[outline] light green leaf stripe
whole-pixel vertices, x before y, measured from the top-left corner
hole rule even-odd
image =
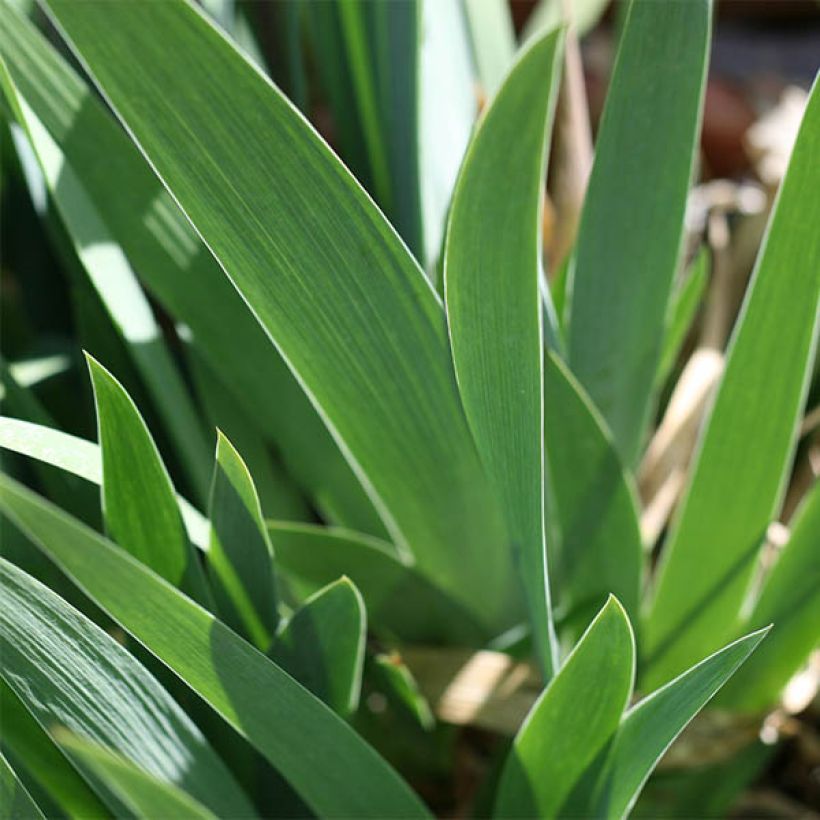
[[[625,463],[631,467],[637,455],[649,411],[669,294],[680,253],[686,202],[696,154],[710,35],[711,0],[679,2],[650,2],[631,0],[596,144],[596,151],[574,254],[570,263],[568,341],[569,365],[608,423]]]
[[[100,450],[97,444],[45,426],[13,418],[0,416],[0,449],[6,449],[62,469],[94,484],[102,485],[102,460]],[[191,542],[204,551],[208,549],[208,522],[195,508],[184,499],[177,495],[177,501]]]
[[[627,817],[644,784],[657,763],[682,730],[753,651],[768,631],[761,630],[736,641],[707,658],[635,705],[625,715],[613,742],[588,770],[561,811],[563,817]]]
[[[502,772],[497,795],[494,816],[500,818],[554,818],[578,778],[615,733],[632,691],[635,660],[634,636],[626,614],[615,598],[610,597],[555,677],[532,708],[516,737]]]
[[[225,380],[234,401],[238,401],[250,413],[268,439],[277,444],[292,475],[313,498],[318,508],[332,521],[380,536],[386,532],[368,498],[306,396],[241,298],[150,169],[135,146],[80,77],[32,25],[7,7],[0,33],[0,50],[19,92],[48,131],[92,200],[106,203],[107,226],[151,292],[175,318],[189,329],[196,345]]]
[[[249,803],[225,767],[195,725],[152,676],[123,647],[50,590],[8,562],[0,558],[0,576],[5,604],[0,609],[0,643],[3,655],[2,676],[42,726],[52,729],[57,725],[114,749],[155,776],[182,788],[220,815],[244,817],[252,814]],[[0,506],[16,524],[22,521],[9,506],[16,483],[0,474]],[[37,509],[38,497],[20,488],[34,506],[28,511],[47,529],[50,523]],[[129,561],[134,561],[112,545],[109,550]],[[70,517],[59,511],[56,515],[70,522]],[[156,611],[144,615],[156,618]],[[123,586],[118,594],[125,597]]]
[[[279,634],[268,656],[339,714],[345,717],[355,711],[359,704],[365,650],[366,618],[364,601],[355,586],[346,578],[341,578],[309,597],[293,615]]]
[[[218,610],[223,621],[250,640],[261,652],[270,648],[278,622],[278,601],[272,548],[253,480],[242,458],[223,433],[219,430],[209,508],[210,538],[207,561]]]
[[[674,677],[706,651],[714,650],[732,636],[765,531],[778,509],[796,445],[796,431],[814,361],[820,311],[820,202],[820,162],[820,85],[815,83],[744,302],[727,354],[725,371],[690,472],[689,484],[663,551],[654,599],[646,619],[644,660],[647,686],[655,686]]]
[[[719,695],[718,706],[748,712],[761,711],[773,705],[790,678],[798,669],[818,642],[818,625],[820,621],[820,559],[817,552],[820,542],[820,481],[816,483],[796,513],[790,538],[767,579],[750,615],[743,621],[742,630],[773,624],[771,633],[763,644]]]
[[[551,584],[561,616],[585,624],[611,593],[617,597],[631,618],[637,618],[643,559],[636,494],[632,477],[623,467],[611,436],[598,412],[562,361],[549,351],[545,365],[545,440],[549,489],[547,508]]]
[[[88,784],[29,711],[4,679],[0,676],[0,714],[2,718],[2,745],[26,771],[39,788],[43,789],[65,815],[70,818],[108,818],[112,815],[91,789]]]
[[[64,730],[58,730],[56,735],[59,745],[86,766],[110,788],[115,795],[140,818],[173,818],[183,820],[216,820],[215,815],[180,789],[149,774],[127,759],[98,744],[84,740]]]
[[[102,505],[106,529],[120,546],[174,585],[186,590],[201,602],[209,601],[209,592],[201,566],[187,537],[171,481],[148,429],[138,410],[120,383],[92,357],[86,356],[94,390],[102,464]]]
[[[556,649],[552,628],[544,530],[543,389],[543,335],[540,290],[541,219],[542,186],[546,162],[546,141],[551,128],[562,43],[560,32],[553,32],[530,47],[513,68],[484,117],[468,150],[454,194],[445,250],[445,296],[454,367],[466,415],[489,475],[499,494],[525,589],[538,655],[548,680],[556,669]]]
[[[396,541],[491,625],[509,622],[513,587],[511,561],[504,542],[500,512],[486,482],[460,406],[449,360],[443,313],[434,292],[388,223],[301,115],[190,5],[184,2],[117,4],[55,2],[48,3],[52,15],[143,150],[305,387],[363,482],[370,488]],[[198,61],[207,61],[208,71],[199,70]]]
[[[45,820],[44,815],[21,782],[3,754],[0,751],[0,819],[5,820]]]
[[[0,63],[0,81],[35,154],[46,184],[81,265],[138,370],[178,451],[187,476],[200,498],[205,498],[208,472],[208,447],[201,422],[164,340],[160,329],[128,259],[110,233],[100,213],[53,139],[27,103],[18,94],[5,64]]]
[[[429,815],[420,801],[389,765],[346,724],[291,677],[195,603],[104,538],[7,477],[0,475],[0,508],[44,550],[81,589],[195,691],[274,765],[319,816],[388,817],[425,817]]]

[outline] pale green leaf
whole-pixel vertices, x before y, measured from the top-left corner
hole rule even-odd
[[[591,624],[561,669],[533,706],[518,733],[503,769],[496,799],[495,814],[499,818],[522,817],[552,818],[557,816],[562,803],[586,768],[616,732],[631,693],[634,679],[634,637],[626,614],[616,599],[610,598]]]
[[[680,2],[647,2],[631,0],[596,144],[595,157],[569,274],[568,331],[569,364],[612,430],[619,451],[627,466],[635,461],[647,420],[660,350],[667,303],[680,253],[687,196],[696,154],[710,34],[711,0]]]
[[[815,83],[778,196],[726,357],[725,371],[690,470],[689,482],[662,554],[654,599],[646,621],[644,661],[647,685],[655,686],[673,677],[702,655],[732,637],[765,531],[777,512],[793,459],[798,423],[812,371],[820,312],[820,202],[816,194],[820,186],[820,85]]]
[[[340,715],[347,716],[358,708],[365,648],[366,618],[364,603],[356,587],[347,578],[342,578],[309,597],[293,615],[279,634],[268,655],[298,681]]]
[[[140,818],[178,818],[186,820],[215,820],[215,815],[181,789],[150,774],[126,758],[96,743],[83,739],[63,730],[55,732],[58,743],[83,765],[89,769],[128,807]]]
[[[464,409],[480,453],[500,497],[527,596],[537,652],[548,679],[555,670],[555,648],[552,630],[544,532],[543,411],[543,338],[540,275],[542,182],[546,163],[546,141],[551,129],[562,44],[560,32],[554,32],[529,48],[518,61],[488,109],[469,148],[454,195],[445,250],[445,296],[454,365]]]
[[[384,760],[335,714],[288,675],[206,611],[107,540],[10,479],[0,475],[0,509],[20,526],[83,590],[192,689],[275,766],[311,808],[319,815],[374,817],[428,816],[421,802]]]
[[[611,744],[592,765],[562,810],[564,816],[624,817],[629,813],[644,784],[657,763],[682,730],[753,651],[768,630],[761,630],[737,641],[715,653],[633,706],[626,714]]]
[[[623,467],[605,423],[580,386],[560,359],[548,352],[545,367],[545,407],[544,430],[549,490],[547,508],[551,584],[561,615],[586,624],[611,592],[617,597],[631,618],[636,618],[638,611],[643,555],[638,516],[638,506],[633,479]]]
[[[209,515],[211,528],[207,564],[218,612],[224,622],[249,639],[258,649],[265,651],[271,646],[278,622],[278,600],[274,570],[273,553],[253,480],[242,458],[225,436],[219,431],[209,507]]]
[[[327,422],[361,479],[369,486],[396,542],[489,624],[509,623],[514,606],[511,558],[504,544],[500,513],[485,478],[460,406],[450,363],[442,308],[433,290],[392,229],[324,143],[276,89],[246,61],[193,6],[185,2],[119,4],[114,15],[110,5],[53,1],[47,7],[133,136],[265,328]],[[197,69],[198,59],[208,62],[208,72]]]
[[[2,676],[42,726],[52,729],[57,725],[112,748],[159,779],[179,786],[217,813],[235,817],[253,814],[245,796],[195,725],[152,676],[122,646],[44,586],[1,558],[0,573],[6,605],[0,609],[0,634],[3,656]],[[2,475],[2,510],[19,525],[20,519],[7,502],[12,499],[14,483]],[[40,525],[48,527],[50,522],[40,517]],[[146,613],[146,617],[156,618],[156,611]],[[31,511],[39,518],[36,506]],[[125,556],[112,546],[111,551]],[[116,593],[124,596],[124,587]],[[36,496],[26,493],[36,503]]]
[[[516,41],[510,7],[507,0],[462,0],[463,7],[469,33],[475,67],[484,94],[488,97],[492,97],[500,86],[515,58]],[[560,24],[560,20],[553,25],[543,28],[544,33]]]

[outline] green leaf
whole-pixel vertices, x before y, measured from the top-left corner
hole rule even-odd
[[[215,820],[215,815],[179,788],[148,773],[126,758],[97,743],[90,742],[63,730],[59,730],[55,733],[60,746],[94,773],[137,817],[152,818],[184,818],[188,820]]]
[[[6,682],[0,677],[0,713],[2,717],[2,742],[4,750],[23,766],[29,775],[67,817],[102,818],[110,817],[110,813],[91,789],[88,784],[64,755]]]
[[[661,388],[670,375],[702,300],[708,279],[709,253],[705,246],[698,252],[685,275],[685,279],[673,293],[667,313],[667,320],[662,349],[655,380],[655,388]]]
[[[634,637],[626,614],[615,598],[610,597],[555,677],[532,708],[516,737],[502,772],[495,805],[495,817],[554,817],[578,778],[615,733],[632,691],[634,676]]]
[[[102,485],[102,460],[99,445],[45,426],[7,417],[0,417],[0,447],[57,467],[96,485]],[[208,550],[208,521],[182,497],[176,497],[191,542],[203,550]]]
[[[630,618],[637,618],[643,559],[643,553],[638,516],[638,505],[633,479],[622,465],[610,433],[596,409],[562,361],[552,353],[548,353],[545,368],[545,422],[544,427],[549,493],[546,507],[549,535],[550,579],[560,612],[565,618],[575,612],[587,621],[611,592],[622,603]]]
[[[252,478],[241,457],[219,430],[209,509],[211,529],[207,563],[218,610],[224,622],[246,637],[263,652],[271,645],[278,622],[278,599],[274,569],[273,552]]]
[[[466,20],[469,30],[473,56],[479,80],[485,95],[490,98],[496,93],[514,61],[516,49],[515,32],[509,4],[504,0],[462,0]],[[545,33],[561,23],[558,19],[553,25],[543,29]]]
[[[3,655],[2,676],[42,726],[52,729],[56,724],[112,748],[158,778],[181,787],[215,812],[230,816],[248,816],[252,812],[246,798],[200,732],[161,686],[122,646],[44,586],[1,558],[0,572],[6,603],[0,612],[0,638]],[[18,515],[9,509],[7,491],[14,493],[14,482],[0,475],[3,510],[18,524]],[[29,512],[37,518],[36,495],[20,490],[36,502]],[[156,618],[156,611],[147,611],[145,617]],[[50,523],[41,517],[40,527]],[[72,520],[62,512],[56,515]],[[124,596],[125,586],[117,592]]]
[[[286,673],[207,612],[110,542],[10,479],[0,476],[0,509],[20,526],[89,596],[188,685],[275,766],[317,815],[374,817],[428,816],[422,804],[394,770],[339,718]]]
[[[314,498],[319,509],[333,521],[381,536],[386,532],[364,491],[305,394],[241,298],[144,161],[133,143],[63,58],[30,24],[9,10],[0,29],[0,51],[19,92],[63,152],[65,164],[72,169],[93,201],[105,203],[107,226],[152,293],[175,318],[186,325],[196,345],[225,381],[234,399],[248,411],[269,439],[276,442],[291,473]]]
[[[481,646],[489,636],[466,610],[418,571],[410,560],[398,555],[390,544],[359,533],[335,528],[277,522],[267,522],[276,551],[277,564],[310,595],[343,575],[349,576],[365,600],[371,630],[393,632],[406,641],[436,643],[448,640],[462,645]]]
[[[208,470],[208,446],[200,420],[165,342],[147,299],[140,287],[129,260],[108,229],[104,215],[92,200],[51,136],[24,99],[18,95],[12,79],[4,65],[0,64],[0,84],[4,89],[20,125],[24,129],[42,171],[44,181],[79,261],[129,354],[150,394],[175,445],[192,486],[203,499],[206,493]]]
[[[655,686],[673,677],[698,657],[732,637],[766,529],[777,513],[793,457],[797,428],[812,371],[820,312],[820,235],[815,227],[820,221],[820,162],[820,86],[815,83],[733,336],[727,353],[725,370],[690,471],[689,483],[663,551],[654,598],[646,621],[644,658],[647,686]]]
[[[627,712],[612,742],[593,764],[561,810],[562,816],[615,817],[627,816],[651,772],[664,753],[689,722],[753,651],[768,630],[761,630],[736,641],[707,658],[635,705]]]
[[[530,47],[515,66],[486,113],[469,148],[454,195],[445,250],[445,296],[455,371],[466,415],[489,475],[502,501],[511,540],[522,573],[538,654],[548,680],[555,670],[555,647],[552,629],[544,531],[543,412],[543,337],[540,280],[542,183],[546,162],[546,141],[551,129],[561,50],[561,33],[555,32]]]
[[[632,466],[642,441],[660,352],[666,308],[681,249],[686,201],[696,154],[710,34],[711,0],[664,3],[631,0],[596,144],[595,156],[574,253],[570,265],[568,340],[569,365],[608,423],[625,463]]]
[[[0,752],[0,819],[5,820],[34,820],[45,817],[21,782],[3,754]]]
[[[133,136],[292,368],[362,480],[366,482],[396,542],[489,624],[508,623],[512,616],[512,566],[504,544],[502,523],[464,419],[450,365],[443,314],[436,295],[392,229],[324,143],[274,87],[249,66],[193,6],[184,2],[118,4],[115,15],[107,5],[52,1],[48,8]],[[208,61],[207,73],[196,68],[197,60]]]
[[[120,546],[174,585],[184,589],[201,601],[208,601],[208,592],[202,568],[188,539],[171,481],[148,429],[133,402],[118,381],[89,355],[87,361],[94,390],[102,464],[102,500],[106,529]]]
[[[303,685],[340,715],[347,716],[357,709],[360,695],[365,644],[366,620],[364,602],[355,586],[347,578],[342,578],[313,595],[296,611],[280,633],[268,654],[278,664]]]
[[[574,0],[565,6],[562,0],[540,0],[531,14],[526,23],[523,35],[525,42],[565,22],[565,7],[571,10],[572,23],[579,36],[583,36],[595,27],[610,4],[610,0]]]
[[[725,708],[747,711],[761,711],[773,705],[790,678],[798,669],[818,642],[818,624],[820,620],[820,563],[816,552],[820,541],[820,481],[806,497],[795,515],[789,540],[774,565],[750,614],[743,620],[742,631],[773,624],[768,638],[720,694],[717,704]]]

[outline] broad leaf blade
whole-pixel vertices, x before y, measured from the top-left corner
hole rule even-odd
[[[362,534],[340,529],[280,522],[267,522],[276,551],[277,563],[300,588],[311,594],[343,575],[349,576],[365,600],[371,630],[393,633],[406,641],[436,643],[448,640],[462,645],[481,646],[490,637],[462,606],[420,573],[408,560],[400,558],[389,544]]]
[[[216,820],[214,814],[179,788],[146,772],[126,758],[100,745],[78,737],[63,730],[57,733],[58,741],[63,748],[101,779],[114,794],[139,817],[150,818],[183,818],[187,820]]]
[[[561,52],[561,34],[555,32],[534,44],[520,59],[497,94],[470,145],[454,195],[445,250],[445,296],[453,359],[462,401],[477,447],[500,497],[526,592],[539,657],[548,679],[556,668],[547,576],[544,527],[542,308],[540,299],[541,207],[547,136],[550,131]]]
[[[297,680],[339,714],[346,717],[358,707],[361,685],[365,646],[366,618],[364,602],[355,586],[345,577],[311,595],[293,615],[278,636],[268,655]]]
[[[82,589],[210,705],[274,765],[318,815],[374,817],[395,816],[422,817],[428,814],[416,796],[391,768],[335,714],[278,667],[207,612],[108,541],[10,479],[0,475],[0,509],[20,526]]]
[[[207,600],[207,589],[201,566],[187,537],[171,481],[149,431],[132,400],[113,376],[89,356],[88,362],[97,410],[98,434],[102,456],[102,500],[106,529],[120,546],[174,585],[185,589],[201,600]]]
[[[742,629],[759,628],[772,623],[771,632],[761,646],[719,695],[719,706],[746,711],[762,711],[774,704],[785,685],[817,644],[820,619],[820,563],[817,558],[820,541],[820,482],[817,482],[797,511],[789,539],[768,577],[750,615],[743,622]]]
[[[609,432],[596,409],[563,363],[553,353],[548,353],[545,368],[545,410],[544,429],[549,489],[547,508],[548,532],[550,536],[550,581],[562,616],[587,621],[611,592],[617,597],[631,618],[637,618],[643,558],[636,496],[633,481],[622,465]]]
[[[301,382],[362,480],[367,482],[398,544],[415,552],[420,563],[490,624],[509,620],[512,570],[504,544],[500,515],[485,478],[461,410],[450,365],[442,310],[434,292],[391,228],[332,153],[287,101],[187,2],[172,2],[110,6],[53,1],[48,8],[120,116]],[[197,60],[208,61],[208,72],[197,69]]]
[[[615,598],[610,599],[591,624],[559,672],[533,707],[516,737],[502,773],[495,806],[495,817],[554,817],[575,783],[589,764],[615,733],[632,690],[634,675],[634,639],[628,618]]]
[[[812,371],[820,313],[820,200],[815,193],[820,189],[820,84],[815,83],[738,321],[728,349],[725,370],[690,473],[689,484],[663,552],[653,604],[645,624],[647,686],[667,681],[707,651],[714,649],[731,636],[748,587],[761,541],[779,506],[795,448],[797,426]]]
[[[241,298],[153,174],[128,137],[71,67],[31,24],[9,10],[0,29],[0,50],[17,88],[61,150],[65,161],[94,201],[106,203],[107,226],[153,294],[174,317],[188,327],[196,345],[225,380],[233,398],[246,408],[268,438],[276,442],[293,476],[312,495],[318,508],[333,521],[381,536],[385,532],[371,503],[306,396]]]
[[[608,423],[626,465],[635,461],[647,418],[660,349],[667,303],[681,248],[685,208],[696,152],[709,43],[711,10],[709,0],[663,3],[631,0],[596,144],[596,153],[570,270],[568,345],[570,366]]]
[[[631,809],[649,775],[666,750],[685,727],[752,652],[768,631],[762,630],[737,641],[704,660],[641,701],[627,712],[612,743],[590,768],[562,810],[566,816],[625,817]]]
[[[273,552],[252,478],[242,458],[223,434],[219,431],[209,509],[211,529],[207,562],[217,607],[224,622],[249,639],[258,649],[265,651],[271,644],[278,622],[278,598],[274,571]]]
[[[34,801],[4,756],[0,751],[0,819],[5,820],[45,820],[43,813]]]
[[[0,609],[0,632],[3,654],[3,677],[41,725],[51,728],[58,724],[89,739],[110,746],[158,778],[177,785],[217,813],[235,817],[253,814],[244,795],[194,724],[150,674],[117,642],[46,588],[9,563],[0,558],[0,574],[6,604]],[[13,484],[2,476],[4,512],[8,512],[5,490]]]

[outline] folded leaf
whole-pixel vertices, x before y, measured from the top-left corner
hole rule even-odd
[[[776,515],[793,458],[798,423],[812,371],[820,316],[820,235],[815,227],[820,221],[820,162],[820,84],[815,83],[737,324],[728,348],[725,370],[690,471],[689,483],[662,554],[654,600],[645,623],[646,686],[655,686],[670,679],[703,654],[732,637],[766,529]]]
[[[215,820],[215,815],[179,788],[161,780],[145,771],[126,758],[98,744],[80,738],[61,729],[56,735],[62,747],[89,769],[138,817],[151,818],[184,818],[188,820]]]
[[[707,658],[635,705],[627,712],[612,742],[592,765],[560,812],[564,816],[609,817],[625,817],[630,811],[648,777],[664,753],[689,722],[753,651],[768,630],[762,630],[740,639]]]
[[[547,508],[551,583],[562,616],[586,623],[610,593],[617,597],[631,618],[637,618],[643,558],[636,495],[632,477],[623,467],[605,422],[563,362],[552,353],[548,353],[545,365],[545,410],[544,431],[549,489]]]
[[[219,430],[209,509],[211,529],[207,563],[218,610],[224,622],[249,639],[258,649],[265,651],[271,645],[278,622],[278,600],[274,570],[273,552],[252,478],[241,457]]]
[[[218,814],[238,817],[253,814],[237,784],[194,724],[154,678],[121,645],[44,586],[1,558],[0,573],[6,603],[0,610],[0,636],[3,658],[2,676],[43,727],[64,726],[72,732],[112,748],[161,780],[178,786]],[[14,483],[2,475],[2,510],[19,523],[7,504],[6,492]],[[111,546],[111,551],[123,556],[122,552]]]
[[[241,298],[126,135],[75,71],[32,25],[8,9],[0,35],[0,51],[19,92],[62,151],[65,164],[70,167],[94,202],[105,202],[106,225],[147,286],[169,312],[189,329],[194,342],[226,381],[234,400],[243,404],[267,436],[278,444],[290,471],[313,496],[319,509],[334,521],[381,536],[386,532],[358,481],[306,396]]]
[[[275,766],[314,812],[320,815],[421,817],[428,815],[420,801],[389,765],[326,706],[263,655],[187,597],[110,542],[12,480],[0,475],[0,509],[20,526],[91,598],[176,674]]]
[[[482,646],[490,636],[463,607],[427,578],[408,560],[399,555],[390,544],[359,533],[333,528],[277,522],[267,522],[276,550],[277,564],[309,595],[344,575],[350,577],[366,603],[370,629],[392,633],[406,641],[436,643],[447,640],[469,646]]]
[[[582,773],[615,733],[632,691],[634,676],[634,638],[626,613],[612,596],[593,621],[561,669],[532,708],[516,737],[503,769],[496,799],[495,814],[499,818],[522,817],[552,818],[558,816],[558,810]]]
[[[87,359],[94,390],[102,464],[102,502],[106,529],[120,546],[174,585],[184,589],[201,602],[209,601],[209,593],[201,566],[188,539],[171,481],[148,429],[133,402],[118,381],[89,355]]]
[[[365,644],[366,620],[364,602],[355,586],[345,577],[311,595],[293,615],[278,636],[268,656],[340,715],[347,716],[357,709],[360,695]]]
[[[4,679],[0,678],[0,713],[2,717],[2,747],[22,764],[29,775],[67,817],[107,818],[112,815],[92,790],[86,781],[24,705]]]
[[[820,621],[820,563],[817,558],[820,541],[820,481],[806,497],[795,515],[790,537],[774,565],[750,614],[743,619],[742,631],[772,624],[771,632],[761,646],[720,693],[718,703],[721,707],[746,711],[761,711],[773,705],[790,678],[798,669],[818,642],[818,625]]]
[[[489,624],[508,623],[514,610],[511,560],[504,546],[501,517],[482,470],[460,406],[449,359],[442,309],[433,290],[392,229],[320,138],[272,85],[248,63],[192,5],[182,1],[109,5],[52,0],[49,11],[130,132],[295,373],[376,501],[398,545],[417,554],[418,561]]]
[[[44,815],[20,781],[3,754],[0,751],[0,816],[5,820],[36,820],[40,818],[44,819]]]
[[[453,200],[445,249],[445,298],[455,372],[465,412],[482,459],[500,498],[527,596],[536,649],[548,680],[554,674],[556,650],[552,626],[544,531],[543,376],[543,337],[540,280],[542,187],[546,161],[546,141],[551,128],[561,51],[561,34],[555,31],[529,48],[514,67],[486,113],[467,152]]]
[[[680,254],[687,196],[696,155],[710,35],[711,0],[663,3],[631,0],[597,138],[595,156],[574,253],[570,263],[568,339],[569,365],[607,421],[624,462],[631,467],[637,455],[647,419],[661,345],[667,303]]]

